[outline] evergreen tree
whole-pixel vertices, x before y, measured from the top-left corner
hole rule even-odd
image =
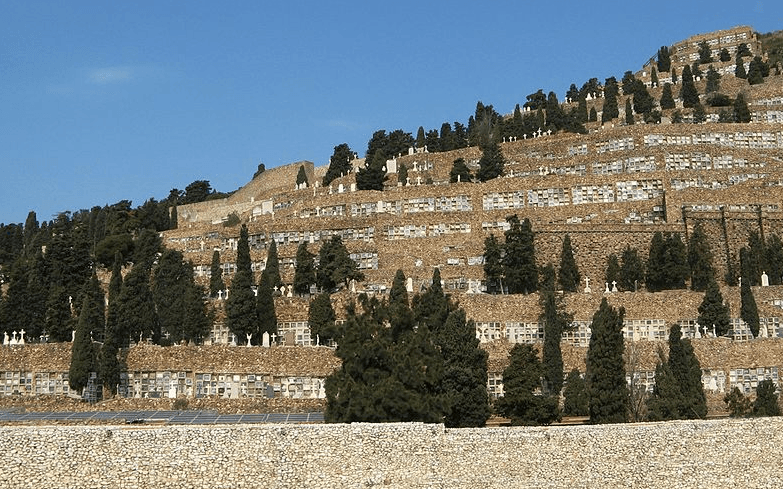
[[[116,254],[108,289],[108,303],[104,341],[99,351],[97,364],[98,376],[102,380],[104,397],[116,395],[120,379],[121,367],[118,357],[121,339],[118,334],[118,322],[119,306],[118,301],[123,282],[121,270],[123,260],[120,253]]]
[[[75,339],[72,345],[71,359],[70,363],[68,380],[70,389],[80,394],[88,383],[90,372],[94,371],[95,357],[90,331],[99,326],[98,322],[104,319],[98,316],[98,309],[93,302],[94,298],[87,294],[84,298],[77,326]]]
[[[473,176],[465,163],[465,159],[461,157],[454,160],[452,166],[450,173],[450,183],[455,183],[459,182],[466,183],[470,182],[472,180]]]
[[[621,274],[622,276],[620,265],[616,254],[612,253],[607,259],[607,265],[605,275],[605,283],[609,285],[621,285]]]
[[[589,416],[589,399],[587,395],[587,390],[585,381],[578,369],[574,368],[568,375],[566,379],[563,391],[564,400],[563,405],[563,415],[568,416]]]
[[[331,296],[327,291],[316,295],[310,303],[308,310],[308,323],[311,333],[311,338],[313,342],[319,339],[323,345],[330,340],[337,340],[339,335],[338,329],[335,323],[336,318],[334,309],[331,302]]]
[[[411,332],[415,329],[413,314],[410,308],[406,286],[406,278],[402,270],[398,269],[395,274],[389,294],[388,305],[388,315],[392,338],[393,341],[399,342],[404,335]]]
[[[308,181],[306,172],[304,168],[304,166],[300,166],[296,177],[296,186],[298,187],[302,185],[303,183],[306,187],[308,185]]]
[[[735,78],[746,79],[747,75],[744,64],[739,52],[738,51],[735,61],[736,66],[735,69]]]
[[[731,55],[728,50],[727,48],[722,48],[720,52],[719,57],[720,62],[727,62],[731,60]]]
[[[156,341],[159,337],[160,328],[154,300],[149,285],[150,270],[143,264],[135,264],[129,273],[125,276],[119,296],[117,300],[119,310],[117,324],[117,334],[121,346],[128,346],[129,341],[138,341],[145,336]]]
[[[669,357],[668,362],[670,370],[675,379],[681,393],[680,402],[678,409],[679,419],[691,419],[704,418],[707,413],[706,398],[703,390],[701,378],[702,372],[700,364],[694,353],[689,339],[682,339],[680,325],[673,325],[670,330],[669,341]]]
[[[620,278],[620,289],[626,291],[635,291],[644,284],[645,270],[645,266],[638,254],[637,250],[627,245],[621,256]]]
[[[597,113],[595,107],[591,107],[589,113],[589,122],[597,122]]]
[[[730,393],[725,394],[723,401],[727,404],[730,417],[743,417],[748,415],[751,411],[752,407],[750,402],[740,390],[739,388],[735,386]]]
[[[558,279],[558,283],[563,291],[568,292],[576,292],[581,282],[581,278],[574,256],[569,233],[567,233],[563,240],[561,252]]]
[[[751,121],[751,114],[746,101],[742,93],[738,93],[734,103],[734,120],[739,123],[747,123]]]
[[[586,98],[580,96],[578,100],[578,104],[576,112],[576,120],[581,123],[585,123],[591,120],[589,117],[588,112]]]
[[[618,311],[610,307],[605,297],[594,315],[591,325],[592,333],[586,358],[587,372],[586,377],[587,381],[589,401],[590,422],[594,424],[626,422],[628,411],[628,391],[625,379],[625,369],[623,357],[624,344],[623,339],[623,318],[625,312],[623,308]]]
[[[328,186],[332,181],[341,176],[350,173],[352,167],[350,162],[354,153],[346,142],[334,147],[333,154],[330,159],[330,163],[326,173],[323,179],[323,185]]]
[[[484,264],[483,266],[487,292],[491,294],[503,293],[502,281],[503,269],[501,261],[502,257],[502,251],[495,235],[491,235],[485,239],[484,246]]]
[[[604,89],[604,100],[602,110],[602,114],[601,123],[602,125],[618,117],[619,113],[617,96],[619,92],[619,88],[616,80],[614,77],[606,78]]]
[[[656,292],[665,289],[667,285],[666,280],[666,250],[665,241],[663,235],[660,231],[656,231],[651,241],[647,263],[647,273],[645,279],[647,289],[651,292]]]
[[[444,422],[447,427],[483,427],[490,414],[487,387],[486,389],[488,352],[480,348],[473,320],[467,321],[464,309],[459,309],[451,312],[440,330],[436,335],[438,346],[443,357],[443,375],[440,387],[445,393],[448,407],[445,413]]]
[[[758,382],[756,393],[757,393],[756,398],[753,404],[752,412],[753,416],[780,416],[781,412],[777,394],[776,393],[776,386],[774,381],[769,379]]]
[[[656,88],[658,86],[659,82],[657,69],[654,67],[652,67],[651,72],[651,86],[652,88]]]
[[[699,57],[699,63],[703,64],[707,64],[713,61],[711,50],[705,39],[699,45],[698,51]]]
[[[712,93],[717,92],[720,88],[720,80],[721,76],[710,64],[706,77],[707,80],[705,89],[706,93]]]
[[[262,274],[267,276],[271,288],[278,287],[278,288],[283,285],[281,278],[280,272],[279,259],[277,249],[276,241],[271,238],[267,253],[267,257],[264,270]]]
[[[330,240],[322,244],[319,253],[319,262],[316,271],[316,279],[318,287],[325,291],[330,291],[340,285],[348,287],[351,280],[359,281],[364,280],[364,276],[358,269],[357,265],[351,258],[339,235],[334,235]]]
[[[694,124],[700,124],[706,122],[706,112],[703,105],[700,103],[696,103],[693,108],[693,113],[692,115]]]
[[[697,320],[699,325],[709,328],[714,325],[717,336],[724,336],[730,332],[730,327],[729,306],[723,302],[723,297],[715,280],[711,280],[708,284],[702,301],[698,308],[699,316]]]
[[[528,344],[516,344],[512,349],[509,355],[509,365],[503,372],[504,396],[495,401],[498,413],[511,419],[512,425],[548,425],[560,418],[557,396],[536,395],[535,391],[541,388],[543,368],[533,347]]]
[[[783,241],[775,234],[771,234],[767,236],[766,255],[766,259],[769,269],[768,273],[770,285],[780,285],[783,280]]]
[[[671,109],[675,108],[675,102],[672,95],[671,87],[671,83],[665,83],[663,87],[660,101],[660,105],[661,109]]]
[[[559,395],[563,382],[563,360],[560,346],[563,332],[568,330],[573,320],[573,315],[566,312],[564,302],[556,296],[553,288],[542,288],[540,295],[540,300],[542,311],[538,321],[544,324],[543,369],[546,391],[553,395]]]
[[[633,99],[633,109],[635,113],[647,115],[651,113],[655,105],[654,99],[652,97],[643,82],[639,80],[635,80],[634,84],[635,84]]]
[[[676,70],[673,66],[671,70],[671,75],[672,83],[676,85],[678,78]]]
[[[419,126],[417,133],[416,142],[416,147],[419,148],[423,149],[425,145],[425,131],[423,127],[424,126]]]
[[[359,169],[356,174],[356,185],[358,190],[373,190],[382,191],[384,188],[384,183],[388,177],[385,167],[386,161],[386,157],[383,151],[379,149],[370,159],[369,155],[365,161],[365,166]]]
[[[408,174],[408,170],[407,166],[403,163],[400,163],[398,170],[397,176],[398,180],[396,181],[403,186],[407,186]]]
[[[218,296],[218,292],[227,289],[223,280],[223,273],[221,265],[220,252],[216,250],[213,252],[210,269],[210,296],[214,298]]]
[[[666,72],[670,70],[671,66],[671,59],[669,49],[667,46],[662,46],[659,50],[657,56],[657,67],[659,72]]]
[[[72,336],[73,319],[71,315],[71,309],[69,303],[69,296],[64,286],[60,285],[56,283],[52,283],[49,288],[46,306],[46,315],[44,324],[45,330],[51,342],[61,342],[70,341]]]
[[[682,77],[682,87],[680,93],[680,97],[683,101],[683,106],[686,108],[694,108],[699,102],[699,95],[694,83],[691,67],[687,65],[683,68]]]
[[[741,287],[741,304],[740,317],[748,326],[753,336],[758,338],[760,329],[760,320],[757,306],[750,284],[748,280],[743,280]]]
[[[92,328],[90,332],[92,338],[96,341],[103,341],[105,325],[105,306],[106,298],[95,273],[93,273],[86,287],[85,295],[91,295],[91,305],[94,309],[94,318],[90,322]]]
[[[225,303],[226,325],[231,332],[241,341],[248,334],[256,335],[258,330],[256,306],[256,298],[252,289],[253,281],[253,273],[251,269],[251,262],[248,239],[248,231],[246,226],[242,225],[237,245],[236,266],[236,272],[232,278],[230,286],[230,292]]]
[[[625,103],[625,120],[626,124],[631,125],[635,124],[634,123],[634,119],[631,101],[631,97],[627,97]]]
[[[47,302],[49,289],[48,284],[48,270],[47,261],[40,250],[36,250],[30,259],[26,281],[26,285],[24,307],[24,313],[25,321],[24,328],[29,339],[38,339],[45,329],[45,323],[47,307]],[[102,330],[95,333],[102,335]]]
[[[307,250],[307,242],[303,241],[298,245],[296,256],[296,264],[293,282],[293,288],[295,293],[301,296],[306,295],[310,293],[310,287],[316,283],[316,279],[314,259],[315,255]]]
[[[712,253],[706,235],[700,223],[697,223],[693,230],[688,243],[688,264],[690,268],[691,289],[695,291],[704,291],[710,280],[714,279],[715,272],[712,265]]]
[[[439,138],[441,147],[441,151],[450,151],[456,148],[455,136],[452,130],[451,126],[448,122],[444,122],[441,127],[440,132]]]
[[[205,294],[204,289],[193,281],[191,276],[186,287],[183,299],[184,319],[183,317],[182,339],[198,344],[202,343],[204,338],[209,335],[212,321],[203,298]]]
[[[503,174],[505,163],[505,159],[498,143],[493,141],[481,147],[482,151],[482,155],[479,161],[479,168],[476,174],[477,178],[483,182],[499,177]]]
[[[521,224],[516,214],[505,218],[510,225],[510,229],[505,232],[504,254],[501,261],[505,283],[510,294],[527,294],[537,291],[538,271],[536,264],[534,242],[534,236],[531,223],[527,217]]]
[[[753,85],[763,83],[765,74],[764,75],[765,71],[768,74],[769,69],[763,61],[760,56],[755,56],[753,60],[749,64],[747,75],[748,84]]]
[[[419,325],[426,325],[428,329],[434,333],[439,335],[450,313],[457,309],[456,305],[451,301],[450,296],[444,293],[442,288],[440,271],[435,267],[431,283],[423,293],[415,295],[412,300],[412,309],[414,317],[414,321]]]
[[[683,403],[682,392],[675,376],[672,371],[663,349],[659,347],[658,352],[658,360],[655,370],[655,384],[652,393],[647,401],[648,416],[651,421],[662,421],[679,419],[680,413],[679,409]]]
[[[262,340],[262,335],[265,332],[271,335],[277,333],[277,319],[274,298],[274,278],[272,274],[267,274],[265,269],[257,288],[256,305],[256,311],[257,321],[254,328],[253,328],[245,334],[252,334],[250,341],[256,344],[260,344]]]

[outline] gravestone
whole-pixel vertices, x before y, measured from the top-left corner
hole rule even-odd
[[[617,281],[612,281],[612,292],[614,293],[618,292],[617,285]]]
[[[761,285],[764,287],[768,287],[769,285],[769,278],[765,271],[763,272],[761,276]]]
[[[611,293],[610,289],[609,288],[609,283],[607,282],[605,282],[605,289],[604,293],[607,294]]]
[[[268,348],[270,347],[270,336],[268,332],[264,332],[262,336],[262,346]]]
[[[247,345],[245,346],[250,347],[251,345],[251,339],[253,335],[249,333],[246,334],[247,340]]]
[[[293,346],[295,343],[295,337],[294,332],[290,331],[288,331],[284,333],[284,344],[287,346]]]
[[[9,343],[9,337],[7,332],[4,332],[4,336],[3,345],[8,345]]]
[[[589,285],[590,280],[588,276],[584,278],[586,285],[584,289],[584,293],[588,294],[592,292],[592,291]]]
[[[413,282],[412,277],[408,277],[406,281],[406,288],[407,292],[413,292]]]

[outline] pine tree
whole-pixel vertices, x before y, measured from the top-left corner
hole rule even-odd
[[[502,254],[501,248],[495,236],[491,235],[485,239],[484,246],[484,263],[483,267],[487,292],[491,294],[503,293],[502,280],[503,270],[501,262]]]
[[[780,416],[781,412],[777,394],[776,393],[776,386],[774,381],[769,379],[758,382],[756,393],[757,393],[756,398],[753,404],[752,413],[753,416]]]
[[[463,308],[451,312],[436,335],[436,341],[443,358],[443,373],[441,387],[446,396],[448,408],[445,413],[444,422],[447,427],[483,427],[490,414],[488,395],[486,386],[488,353],[479,347],[479,341],[476,337],[475,322],[467,320]]]
[[[415,323],[419,325],[426,325],[429,330],[435,334],[439,335],[450,313],[457,309],[456,304],[452,302],[450,296],[444,293],[441,282],[441,277],[439,269],[435,267],[430,285],[426,289],[423,293],[414,295],[411,305]]]
[[[495,401],[498,413],[511,419],[512,425],[548,425],[560,418],[557,396],[535,395],[535,391],[541,388],[543,368],[533,347],[528,344],[516,344],[512,349],[509,355],[509,365],[503,372],[504,396]]]
[[[717,336],[725,336],[730,330],[729,306],[723,302],[723,297],[715,280],[711,280],[707,286],[703,300],[698,308],[699,316],[697,321],[700,326],[709,328],[714,325]]]
[[[510,229],[505,232],[504,256],[501,261],[505,283],[510,294],[528,294],[536,291],[538,282],[538,270],[536,264],[534,242],[534,236],[531,223],[527,217],[521,224],[516,214],[505,218],[510,225]]]
[[[628,411],[628,391],[625,379],[625,369],[623,357],[623,318],[625,312],[623,308],[618,311],[611,307],[604,297],[599,308],[594,315],[591,325],[592,333],[587,354],[587,381],[589,400],[590,422],[594,424],[626,422]]]
[[[704,291],[710,280],[714,279],[715,273],[712,264],[712,253],[706,235],[700,223],[697,223],[693,230],[688,243],[688,264],[690,269],[691,289],[695,291]]]
[[[385,167],[386,161],[386,156],[382,150],[378,150],[372,157],[367,157],[365,161],[365,166],[359,169],[356,174],[356,185],[358,190],[373,190],[382,191],[384,188],[384,183],[388,177]]]
[[[71,357],[68,380],[70,389],[79,393],[87,386],[90,372],[94,371],[95,361],[95,354],[90,333],[93,329],[98,327],[98,322],[104,319],[98,316],[98,309],[93,297],[86,295],[83,301],[76,331],[76,335],[72,347]]]
[[[330,340],[339,340],[339,332],[335,322],[336,318],[334,309],[331,302],[331,297],[328,292],[324,292],[317,295],[310,303],[308,310],[308,323],[311,333],[312,342],[320,339],[321,344],[325,344]]]
[[[314,259],[315,255],[307,250],[307,242],[303,241],[298,246],[296,254],[296,264],[293,282],[293,289],[296,294],[303,296],[310,293],[310,287],[316,283],[316,279]]]
[[[481,147],[482,155],[479,161],[479,169],[477,170],[476,177],[483,182],[499,177],[503,174],[505,163],[505,159],[501,151],[500,146],[497,142],[491,141]]]
[[[735,386],[730,393],[725,394],[723,401],[727,404],[730,417],[745,417],[751,412],[752,408],[750,400],[741,392],[739,388]]]
[[[343,143],[334,147],[334,152],[330,159],[330,163],[326,173],[323,179],[323,185],[327,186],[335,179],[350,172],[352,167],[350,161],[353,153],[347,143]]]
[[[467,183],[471,181],[473,177],[469,169],[465,163],[465,159],[461,157],[454,160],[452,166],[450,173],[450,183],[457,183],[458,181],[462,183]]]
[[[558,277],[558,283],[563,291],[568,292],[576,292],[581,282],[581,277],[574,257],[569,233],[563,238]]]
[[[671,109],[675,108],[675,101],[674,101],[671,89],[671,83],[665,83],[663,87],[660,101],[660,105],[661,109]]]
[[[743,280],[741,287],[741,304],[740,317],[748,326],[753,336],[758,338],[760,329],[760,320],[757,306],[749,281]]]
[[[319,253],[319,262],[316,271],[316,277],[317,285],[324,291],[330,291],[340,285],[347,287],[352,279],[358,281],[364,280],[364,276],[358,269],[357,265],[351,258],[339,235],[334,235],[330,240],[322,244]]]
[[[589,416],[589,399],[587,395],[586,383],[584,379],[580,374],[579,370],[574,367],[568,375],[565,382],[565,386],[563,392],[564,399],[563,408],[563,415],[568,416]]]
[[[231,332],[240,340],[250,333],[257,337],[257,323],[256,298],[252,289],[253,281],[253,273],[251,269],[251,262],[248,239],[248,231],[246,226],[242,225],[240,232],[240,237],[237,244],[236,267],[236,272],[232,278],[230,286],[230,293],[225,303],[226,325]]]
[[[681,393],[678,415],[679,419],[691,419],[704,418],[707,413],[706,397],[703,390],[701,378],[702,372],[700,364],[694,353],[689,339],[682,339],[680,325],[673,325],[670,330],[669,341],[669,357],[668,362],[670,370],[675,379]]]
[[[734,120],[739,123],[747,123],[751,121],[751,114],[746,101],[742,93],[738,93],[734,105]]]
[[[223,273],[221,265],[220,252],[217,249],[213,252],[210,269],[210,296],[214,298],[218,296],[218,292],[226,289],[226,287],[222,277]]]

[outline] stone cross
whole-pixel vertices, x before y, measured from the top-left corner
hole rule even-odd
[[[589,284],[590,280],[589,277],[585,277],[584,279],[586,283],[585,290],[584,288],[584,293],[590,293],[592,292],[590,287]]]
[[[25,343],[24,339],[25,331],[26,330],[22,329],[20,331],[20,338],[18,342],[18,344],[20,344],[24,345]]]
[[[618,290],[616,286],[617,285],[617,281],[612,281],[612,292],[618,292]]]
[[[276,343],[276,339],[278,336],[277,334],[273,333],[271,336],[273,344],[274,343]]]
[[[15,330],[12,332],[12,336],[9,343],[11,345],[16,345],[17,343],[16,335],[17,333]]]

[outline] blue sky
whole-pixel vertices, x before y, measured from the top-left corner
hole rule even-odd
[[[260,161],[268,168],[304,159],[325,165],[335,145],[346,142],[362,156],[375,129],[439,129],[444,121],[466,123],[478,100],[505,114],[538,88],[555,91],[561,100],[570,84],[635,71],[661,47],[696,34],[745,24],[762,33],[783,29],[783,1],[578,2],[466,1],[200,2],[196,1],[52,2],[2,0],[0,4],[0,223],[23,222],[31,209],[44,221],[65,210],[74,210],[130,199],[135,207],[151,197],[163,200],[174,187],[182,189],[193,180],[209,180],[215,190],[232,191],[248,182]]]

